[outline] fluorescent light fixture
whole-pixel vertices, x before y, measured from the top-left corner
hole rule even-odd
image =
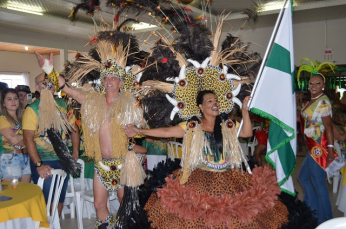
[[[28,46],[25,46],[25,50],[28,50]]]
[[[138,23],[135,23],[130,26],[136,30],[140,30],[144,29],[158,27],[155,25],[149,24],[147,23],[142,22]]]
[[[43,10],[42,8],[38,6],[34,6],[25,4],[23,4],[16,2],[12,1],[8,1],[7,3],[7,7],[5,8],[12,10],[28,13],[38,15],[43,15]]]
[[[261,12],[270,11],[277,10],[281,9],[283,5],[283,3],[271,2],[264,4],[263,8],[261,8],[263,9],[259,11]]]
[[[42,17],[43,13],[39,12],[36,12],[28,10],[18,8],[12,7],[7,7],[7,9],[8,9],[21,12],[33,14],[37,15],[41,15]]]

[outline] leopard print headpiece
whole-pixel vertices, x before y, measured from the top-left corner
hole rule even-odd
[[[111,59],[108,59],[102,63],[101,68],[100,75],[101,75],[100,79],[103,81],[105,77],[105,76],[110,75],[118,77],[119,79],[123,81],[126,73],[124,68],[117,64],[115,60]]]
[[[181,67],[179,77],[175,78],[173,94],[173,98],[172,98],[166,94],[167,98],[174,107],[170,116],[172,121],[177,112],[182,120],[187,120],[194,116],[200,116],[202,115],[199,108],[196,103],[196,99],[197,95],[200,91],[207,90],[213,91],[217,97],[220,104],[219,113],[230,113],[234,107],[234,103],[238,104],[241,108],[241,103],[239,99],[235,97],[239,93],[241,85],[239,84],[237,88],[233,85],[232,79],[240,80],[239,76],[231,74],[227,74],[228,68],[224,65],[223,69],[209,64],[210,57],[204,60],[202,64],[199,63],[193,60],[187,60],[194,65],[186,69],[185,64]]]

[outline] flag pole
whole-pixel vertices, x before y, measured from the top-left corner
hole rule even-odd
[[[286,5],[289,0],[285,0],[285,1],[282,8],[279,13],[278,18],[274,27],[273,32],[269,41],[264,57],[257,75],[256,80],[250,96],[253,97],[253,96],[255,92],[260,78],[264,68],[266,61],[267,58],[269,54],[271,47],[273,43],[279,27],[280,22],[281,22],[284,10]],[[237,136],[238,138],[243,125],[243,119],[242,118],[237,134]],[[250,107],[252,100],[249,100],[248,103],[248,108]]]

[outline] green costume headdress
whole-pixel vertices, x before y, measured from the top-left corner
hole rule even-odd
[[[301,85],[300,78],[300,74],[302,71],[306,71],[312,74],[310,75],[312,76],[317,75],[321,75],[323,78],[325,83],[325,76],[321,73],[320,72],[324,66],[325,66],[329,67],[334,73],[334,68],[336,68],[336,65],[330,62],[325,62],[321,63],[316,60],[316,66],[311,59],[307,58],[304,58],[300,60],[301,64],[305,61],[309,61],[310,65],[301,65],[298,71],[297,76],[297,80],[299,84],[300,85]]]

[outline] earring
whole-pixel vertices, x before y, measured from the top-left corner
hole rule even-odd
[[[324,88],[321,89],[324,90]]]

